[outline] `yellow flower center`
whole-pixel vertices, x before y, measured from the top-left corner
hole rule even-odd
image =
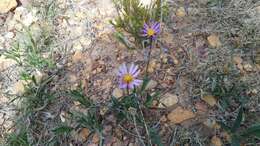
[[[134,79],[132,75],[130,74],[126,74],[125,76],[124,74],[123,80],[125,83],[129,83],[133,81]]]
[[[153,36],[155,33],[156,32],[152,29],[150,27],[147,31],[147,35],[149,36]]]

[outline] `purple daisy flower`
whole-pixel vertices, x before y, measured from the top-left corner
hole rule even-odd
[[[158,22],[153,22],[155,23],[152,23],[149,25],[146,23],[145,22],[142,30],[142,36],[154,39],[157,37],[160,32],[160,23]]]
[[[131,64],[130,68],[127,68],[126,64],[124,64],[119,67],[118,75],[119,77],[119,87],[122,89],[132,89],[136,86],[140,85],[142,82],[142,80],[136,79],[136,78],[140,72],[140,71],[136,65],[132,64]]]

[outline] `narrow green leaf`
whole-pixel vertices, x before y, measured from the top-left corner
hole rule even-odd
[[[242,121],[243,115],[243,109],[244,108],[240,107],[239,112],[236,119],[234,124],[232,128],[231,129],[232,132],[235,132],[240,126]]]
[[[53,129],[52,128],[52,132],[56,133],[54,134],[56,135],[60,135],[69,133],[74,129],[72,127],[66,126],[59,126],[61,127],[57,127]]]
[[[36,86],[38,84],[34,75],[33,75],[31,79],[32,79],[33,82]]]
[[[69,94],[72,98],[73,100],[77,101],[87,108],[90,106],[91,106],[92,102],[89,98],[84,96],[81,90],[82,89],[78,90],[74,90],[69,93]]]
[[[236,136],[232,136],[231,146],[240,146],[240,139]]]
[[[260,138],[260,123],[255,125],[254,125],[245,130],[241,135],[243,137],[247,137],[253,135],[259,138]]]
[[[150,80],[148,77],[145,77],[143,80],[142,87],[141,88],[141,92],[143,92],[146,88]]]
[[[231,130],[231,128],[224,123],[222,122],[218,122],[219,125],[220,123],[220,125],[225,131],[230,132]]]
[[[154,96],[152,96],[148,93],[146,97],[145,106],[147,107],[151,107],[152,106],[152,102],[154,98],[152,97]]]
[[[162,144],[160,136],[158,135],[158,131],[156,130],[157,129],[151,128],[149,129],[151,138],[152,144],[154,144],[158,146],[163,146],[163,144]]]

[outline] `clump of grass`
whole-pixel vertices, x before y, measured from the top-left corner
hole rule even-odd
[[[11,48],[4,52],[4,55],[8,58],[15,60],[22,69],[20,73],[20,79],[26,81],[25,88],[25,92],[21,95],[15,97],[11,102],[16,102],[17,104],[18,116],[13,129],[13,132],[7,135],[6,144],[11,146],[16,145],[27,145],[25,146],[34,145],[46,145],[51,138],[45,135],[44,136],[44,132],[51,130],[45,130],[49,128],[51,129],[53,125],[45,123],[48,119],[52,119],[54,117],[50,113],[45,111],[57,96],[55,92],[51,91],[52,81],[56,74],[57,74],[57,70],[50,72],[49,71],[56,68],[54,61],[52,52],[54,48],[55,38],[53,28],[54,18],[54,14],[57,15],[55,10],[55,1],[51,0],[39,2],[40,4],[37,15],[41,21],[38,21],[28,27],[24,26],[22,30],[17,33],[15,42]],[[42,73],[48,72],[50,75],[43,75],[42,79],[38,79],[34,74],[38,71]],[[38,135],[34,133],[40,133]],[[33,5],[30,6],[34,7]]]
[[[14,132],[9,135],[7,139],[7,144],[11,145],[10,146],[14,144],[21,145],[27,144],[28,145],[33,145],[40,142],[41,137],[35,136],[34,132],[38,133],[38,132],[43,130],[46,125],[38,123],[38,122],[42,121],[41,118],[45,119],[46,117],[44,116],[39,116],[42,112],[55,98],[54,93],[50,91],[50,87],[49,86],[52,79],[52,77],[51,77],[39,83],[31,82],[28,86],[27,84],[26,92],[22,95],[15,98],[14,100],[18,100],[20,105],[19,110],[20,113],[15,124],[15,128]],[[15,138],[17,135],[18,139]],[[48,116],[47,119],[50,118]]]
[[[204,86],[208,87],[208,91],[215,96],[220,98],[220,102],[223,109],[226,109],[232,105],[232,103],[236,102],[240,105],[248,103],[249,97],[245,94],[249,87],[242,79],[241,81],[241,75],[235,65],[231,64],[226,64],[225,66],[216,70],[211,70],[209,73],[209,82]]]
[[[26,29],[25,32],[22,33],[21,36],[22,39],[15,42],[11,49],[7,50],[4,54],[6,57],[14,60],[21,66],[28,69],[34,69],[43,70],[46,68],[52,68],[54,65],[50,56],[52,54],[49,54],[49,57],[43,57],[44,53],[45,53],[50,50],[46,50],[48,44],[44,44],[46,48],[45,48],[39,44],[39,40],[36,40],[32,35],[30,29]],[[43,40],[44,42],[43,43],[48,40],[41,36],[40,40],[45,39]]]
[[[243,122],[244,124],[246,120],[244,119],[246,118],[244,114],[243,107],[240,107],[239,109],[235,120],[232,124],[232,126],[229,126],[222,122],[220,122],[221,127],[228,132],[231,136],[231,142],[230,142],[232,146],[240,145],[242,142],[249,141],[255,144],[257,144],[257,138],[259,141],[260,135],[260,123],[248,126],[242,126]],[[248,139],[249,138],[251,139]]]
[[[255,89],[255,82],[254,84],[248,79],[250,76],[245,75],[241,74],[241,70],[238,69],[236,65],[231,61],[233,56],[228,53],[232,53],[224,49],[220,49],[221,52],[229,54],[228,56],[224,56],[222,55],[216,56],[211,52],[208,56],[212,59],[203,67],[207,67],[207,69],[204,73],[204,80],[199,84],[203,84],[202,90],[207,93],[212,95],[218,99],[217,111],[216,118],[219,122],[223,129],[228,132],[231,136],[232,141],[226,143],[234,145],[245,143],[249,143],[253,142],[257,139],[259,139],[258,132],[259,134],[259,126],[258,128],[259,119],[256,118],[257,112],[249,112],[250,109],[255,97],[248,94],[250,89]],[[255,125],[252,127],[250,126]]]
[[[102,122],[104,118],[100,115],[100,105],[94,102],[89,98],[84,95],[83,90],[84,89],[80,88],[79,89],[71,91],[69,94],[71,98],[75,101],[79,102],[84,109],[87,109],[87,112],[71,112],[72,119],[78,124],[77,128],[88,128],[91,132],[92,133],[98,133],[100,138],[99,145],[103,145],[104,140],[102,130],[103,130],[103,126]]]
[[[124,44],[127,48],[131,49],[142,48],[143,40],[145,40],[145,38],[141,36],[141,30],[145,22],[154,21],[158,21],[162,22],[166,17],[168,14],[168,6],[166,2],[166,1],[159,0],[153,1],[149,6],[145,6],[139,1],[141,0],[113,0],[114,3],[117,10],[118,15],[117,18],[113,21],[111,21],[116,30],[115,36],[117,37],[120,42]],[[132,36],[133,40],[134,41],[130,41]],[[131,35],[125,35],[126,33]]]
[[[137,137],[140,144],[141,145],[162,145],[162,142],[160,137],[158,134],[158,130],[159,125],[155,126],[156,125],[155,121],[150,121],[149,115],[143,113],[147,110],[148,112],[152,105],[152,101],[157,99],[159,95],[159,93],[151,95],[151,94],[145,91],[144,90],[149,81],[149,80],[145,79],[143,83],[141,88],[137,89],[137,88],[132,91],[133,92],[124,96],[119,99],[112,97],[110,109],[111,111],[116,117],[118,124],[125,131],[132,131],[129,133],[135,133],[136,137]],[[129,127],[134,127],[134,130],[131,130],[126,127],[122,126],[124,125],[133,125]],[[139,128],[142,127],[144,128]]]
[[[112,97],[111,100],[103,103],[97,103],[93,101],[85,95],[82,88],[71,91],[67,94],[61,94],[67,97],[71,97],[71,101],[76,101],[80,103],[80,108],[85,111],[66,111],[70,116],[66,118],[66,122],[62,122],[58,116],[59,112],[50,111],[52,103],[54,106],[61,93],[66,93],[66,91],[52,91],[53,79],[59,72],[53,74],[38,82],[30,71],[35,69],[44,70],[49,70],[56,67],[50,62],[42,56],[52,44],[50,32],[43,33],[39,40],[34,38],[30,33],[30,29],[26,29],[27,40],[22,44],[18,43],[12,50],[6,52],[6,56],[17,61],[18,64],[25,67],[25,72],[23,75],[23,79],[29,82],[25,93],[17,98],[21,99],[22,105],[20,109],[21,113],[13,133],[10,134],[7,139],[7,144],[11,146],[26,145],[68,145],[74,142],[72,139],[73,132],[83,128],[89,129],[91,134],[96,133],[100,136],[99,145],[104,145],[105,140],[104,127],[107,122],[106,116],[114,115],[115,119],[110,121],[117,126],[128,135],[138,140],[138,144],[145,146],[161,145],[182,145],[189,144],[194,146],[207,144],[206,140],[200,137],[199,133],[177,126],[174,131],[172,139],[168,137],[167,142],[163,141],[159,132],[161,131],[160,116],[155,116],[154,112],[157,107],[153,107],[153,101],[159,101],[159,92],[153,94],[145,90],[148,83],[148,73],[146,68],[146,74],[141,87],[137,87],[141,82],[136,77],[139,72],[133,64],[129,69],[125,66],[119,71],[120,77],[120,88],[124,88],[125,92],[123,96],[118,98]],[[232,135],[232,145],[238,145],[245,138],[252,136],[259,137],[259,125],[252,126],[248,126],[251,121],[244,120],[244,112],[248,112],[246,104],[251,98],[246,94],[249,84],[240,79],[240,74],[232,63],[226,64],[227,59],[226,54],[220,54],[220,58],[213,53],[208,55],[212,60],[203,66],[207,69],[204,74],[200,89],[213,95],[220,98],[219,112],[230,112],[230,117],[221,114],[216,116],[224,129]],[[156,1],[149,6],[145,6],[141,5],[139,0],[114,0],[119,16],[112,24],[116,27],[118,38],[129,48],[135,48],[136,46],[130,46],[123,33],[129,33],[131,37],[134,37],[134,43],[143,47],[143,41],[149,39],[150,43],[150,54],[153,47],[153,39],[150,34],[145,37],[140,36],[140,31],[145,22],[149,22],[150,20],[161,21],[167,13],[167,5],[159,0]],[[55,7],[53,1],[47,1],[47,5],[44,5],[43,19],[51,23],[55,16]],[[216,8],[224,8],[228,2],[224,0],[216,1],[211,0],[208,4],[209,7]],[[101,114],[101,107],[107,107],[105,113]],[[166,111],[158,109],[158,112],[163,113]],[[149,57],[146,65],[148,66],[151,55]],[[233,53],[225,50],[224,53]],[[152,115],[148,113],[152,111]],[[80,142],[85,144],[88,142]],[[56,115],[51,114],[56,113]]]

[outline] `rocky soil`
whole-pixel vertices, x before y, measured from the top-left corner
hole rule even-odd
[[[145,68],[145,50],[128,50],[121,44],[117,41],[113,35],[114,30],[109,21],[115,17],[116,13],[113,5],[110,0],[58,0],[58,10],[61,12],[55,18],[55,36],[57,40],[55,45],[58,53],[65,57],[59,59],[57,64],[65,67],[65,72],[64,76],[60,78],[56,86],[60,88],[64,87],[74,89],[81,83],[84,88],[84,92],[98,103],[110,99],[111,94],[117,97],[122,97],[123,91],[117,87],[116,73],[118,66],[125,62],[129,63],[133,61],[141,67],[139,68]],[[199,11],[199,9],[190,9],[186,10],[185,5],[180,5],[171,15],[171,19],[175,20],[169,24],[162,24],[162,34],[159,39],[160,43],[153,50],[151,63],[148,70],[152,79],[149,83],[146,90],[153,92],[158,89],[163,94],[160,100],[160,104],[155,102],[154,105],[163,108],[167,107],[167,112],[161,116],[160,121],[167,127],[170,125],[181,125],[187,128],[191,127],[196,130],[206,133],[207,137],[211,137],[211,143],[217,146],[223,145],[219,135],[215,135],[215,131],[220,129],[214,118],[214,108],[218,105],[217,98],[211,95],[203,95],[200,101],[193,95],[199,93],[191,86],[197,78],[191,73],[197,71],[192,66],[199,66],[206,58],[208,54],[200,53],[207,49],[217,49],[223,46],[221,39],[217,33],[208,34],[207,32],[200,34],[190,31],[189,32],[179,31],[193,23],[187,17],[190,13]],[[31,27],[36,38],[40,27],[44,23],[41,18],[36,7],[31,7],[31,2],[28,0],[21,0],[19,4],[14,0],[1,0],[0,3],[0,91],[0,140],[3,135],[2,134],[11,130],[13,121],[17,114],[16,107],[16,103],[10,102],[14,95],[18,95],[24,92],[24,82],[20,80],[19,75],[21,70],[18,64],[14,61],[6,58],[1,54],[12,46],[13,41],[19,39],[19,32],[23,30],[24,26]],[[243,61],[241,57],[237,56],[234,60],[237,64],[238,69],[246,73],[254,73],[259,71],[259,67],[253,67],[249,62]],[[83,138],[88,137],[89,133],[88,129],[82,129],[80,133]],[[189,56],[187,51],[191,51],[201,59],[194,59],[194,56]],[[186,60],[193,60],[191,65]],[[143,69],[140,76],[144,76],[144,71]],[[257,95],[259,91],[252,89]],[[68,114],[61,110],[61,114]],[[96,140],[94,135],[93,144]]]

